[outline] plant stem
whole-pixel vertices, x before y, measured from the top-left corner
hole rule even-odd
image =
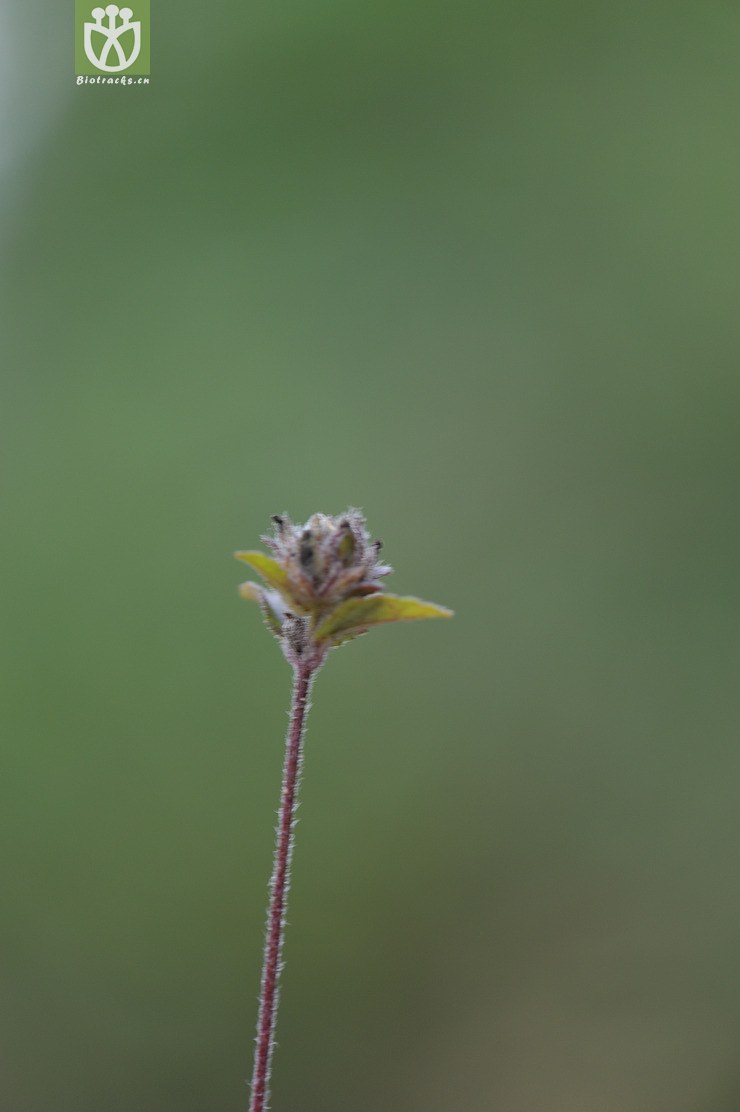
[[[275,1044],[275,1031],[279,998],[278,983],[282,965],[281,959],[294,835],[295,816],[303,755],[302,749],[309,695],[315,667],[308,663],[295,666],[289,729],[286,740],[281,797],[267,919],[267,927],[262,970],[257,1038],[251,1089],[250,1112],[265,1112],[268,1107],[271,1062]]]

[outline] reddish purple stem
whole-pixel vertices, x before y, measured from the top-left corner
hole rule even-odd
[[[286,743],[281,798],[267,921],[267,930],[263,961],[257,1037],[251,1091],[250,1112],[265,1112],[268,1107],[271,1064],[275,1043],[275,1031],[279,996],[278,985],[282,964],[281,960],[293,844],[293,834],[302,761],[302,747],[305,720],[314,668],[310,665],[295,666],[290,723]]]

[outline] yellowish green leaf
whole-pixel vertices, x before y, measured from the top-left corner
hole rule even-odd
[[[275,559],[259,551],[239,551],[234,554],[236,559],[246,563],[260,574],[266,583],[282,592],[289,593],[287,573]]]
[[[364,629],[382,623],[430,618],[452,617],[453,612],[444,607],[412,597],[403,597],[390,594],[378,594],[365,597],[347,599],[341,603],[318,624],[314,635],[316,640],[336,639],[338,635],[346,635],[351,631]]]

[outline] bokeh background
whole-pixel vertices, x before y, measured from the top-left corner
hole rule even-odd
[[[71,7],[7,2],[0,21],[3,536],[1,1106],[11,1112],[237,1112],[246,1108],[266,895],[290,673],[254,609],[237,599],[233,549],[254,546],[272,514],[362,507],[397,571],[389,587],[454,606],[455,621],[384,628],[333,655],[318,681],[309,732],[274,1086],[274,1112],[735,1112],[740,1106],[739,566],[740,12],[734,3],[351,2],[206,4],[154,0],[150,88],[74,87]]]

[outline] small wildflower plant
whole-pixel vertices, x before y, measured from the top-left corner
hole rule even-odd
[[[297,799],[303,755],[303,741],[312,681],[330,650],[366,633],[373,626],[391,622],[452,616],[452,611],[436,604],[384,592],[383,580],[393,569],[381,560],[382,541],[371,541],[362,513],[354,508],[336,516],[316,513],[304,524],[294,524],[286,514],[273,515],[273,533],[261,538],[272,555],[256,550],[240,551],[234,555],[258,573],[263,583],[245,582],[238,588],[242,597],[259,603],[267,626],[277,638],[294,675],[289,731],[286,740],[280,808],[267,918],[256,1045],[251,1091],[250,1112],[266,1112],[277,1015],[278,993]]]

